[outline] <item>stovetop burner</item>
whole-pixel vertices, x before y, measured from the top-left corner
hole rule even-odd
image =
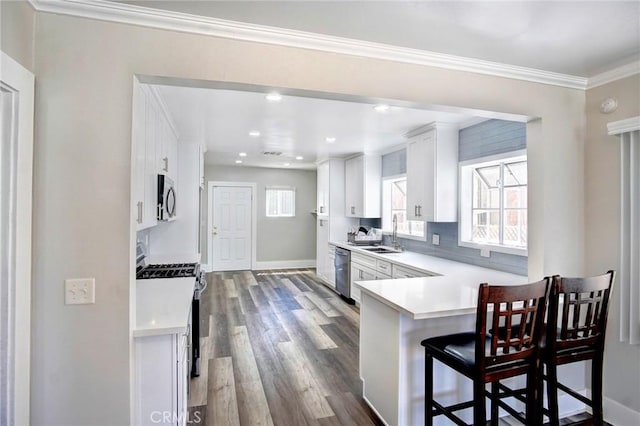
[[[152,264],[138,270],[136,274],[136,279],[146,279],[169,278],[197,277],[199,273],[199,263],[178,263],[176,264]]]

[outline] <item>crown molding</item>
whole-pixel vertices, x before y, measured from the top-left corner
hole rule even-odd
[[[426,51],[313,33],[219,19],[101,0],[28,0],[37,11],[53,13],[100,20],[182,32],[307,49],[415,64],[526,81],[583,90],[587,87],[587,78],[523,67]]]
[[[639,60],[602,73],[589,78],[587,83],[586,90],[590,89],[624,78],[637,74],[640,74],[640,60]]]
[[[607,123],[607,129],[609,135],[618,135],[624,133],[640,130],[640,116],[636,116],[621,120]]]

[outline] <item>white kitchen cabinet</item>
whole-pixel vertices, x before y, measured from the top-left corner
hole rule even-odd
[[[186,425],[189,370],[189,334],[174,333],[139,337],[135,338],[136,370],[135,380],[137,400],[137,425],[169,425],[182,426]]]
[[[132,167],[133,192],[132,203],[137,231],[155,226],[157,222],[157,174],[167,174],[177,186],[178,174],[178,138],[167,112],[159,96],[151,86],[142,84],[135,80],[133,89],[132,118],[132,144],[134,155]]]
[[[133,193],[132,206],[134,210],[133,215],[136,221],[136,227],[137,231],[157,225],[156,205],[157,201],[157,172],[155,160],[156,156],[156,111],[150,99],[148,88],[135,80],[133,90],[132,117],[132,145],[135,156],[132,167]]]
[[[395,278],[411,278],[420,277],[433,276],[433,274],[411,268],[405,266],[401,266],[394,264],[392,266],[392,276],[395,280]]]
[[[354,281],[362,281],[384,279],[391,279],[391,263],[374,257],[352,252],[351,259],[351,281],[350,285],[351,291],[351,296],[356,302],[360,303],[361,299],[361,293],[359,288],[354,285]]]
[[[453,222],[458,220],[457,216],[458,146],[458,127],[450,124],[435,123],[410,134],[407,146],[407,219],[430,222]]]
[[[347,217],[370,218],[377,218],[381,216],[381,155],[374,155],[364,154],[348,159],[345,163],[345,189],[346,209],[345,213]]]
[[[327,264],[327,269],[326,280],[332,289],[336,290],[335,271],[335,246],[329,243],[327,255],[328,257]]]
[[[330,283],[335,280],[335,272],[333,268],[333,261],[328,257],[329,241],[341,242],[346,241],[349,228],[358,225],[358,219],[346,218],[344,206],[345,200],[345,172],[344,159],[330,159],[318,164],[317,172],[317,196],[316,273],[327,285],[336,286]]]
[[[317,170],[317,217],[329,217],[329,199],[330,177],[330,165],[329,160],[318,165]]]

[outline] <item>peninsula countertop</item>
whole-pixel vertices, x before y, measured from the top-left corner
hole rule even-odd
[[[339,242],[332,242],[332,244],[352,251],[388,261],[394,264],[420,270],[436,276],[391,279],[371,281],[356,281],[355,285],[368,295],[413,319],[422,319],[470,314],[475,312],[477,304],[478,285],[485,282],[495,285],[515,285],[528,283],[528,277],[413,252],[383,254],[370,252],[358,247]]]

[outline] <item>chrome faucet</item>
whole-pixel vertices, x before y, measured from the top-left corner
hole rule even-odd
[[[393,249],[397,250],[401,249],[401,247],[397,240],[397,214],[394,214],[393,217],[392,221],[393,225],[392,238],[392,245]]]

